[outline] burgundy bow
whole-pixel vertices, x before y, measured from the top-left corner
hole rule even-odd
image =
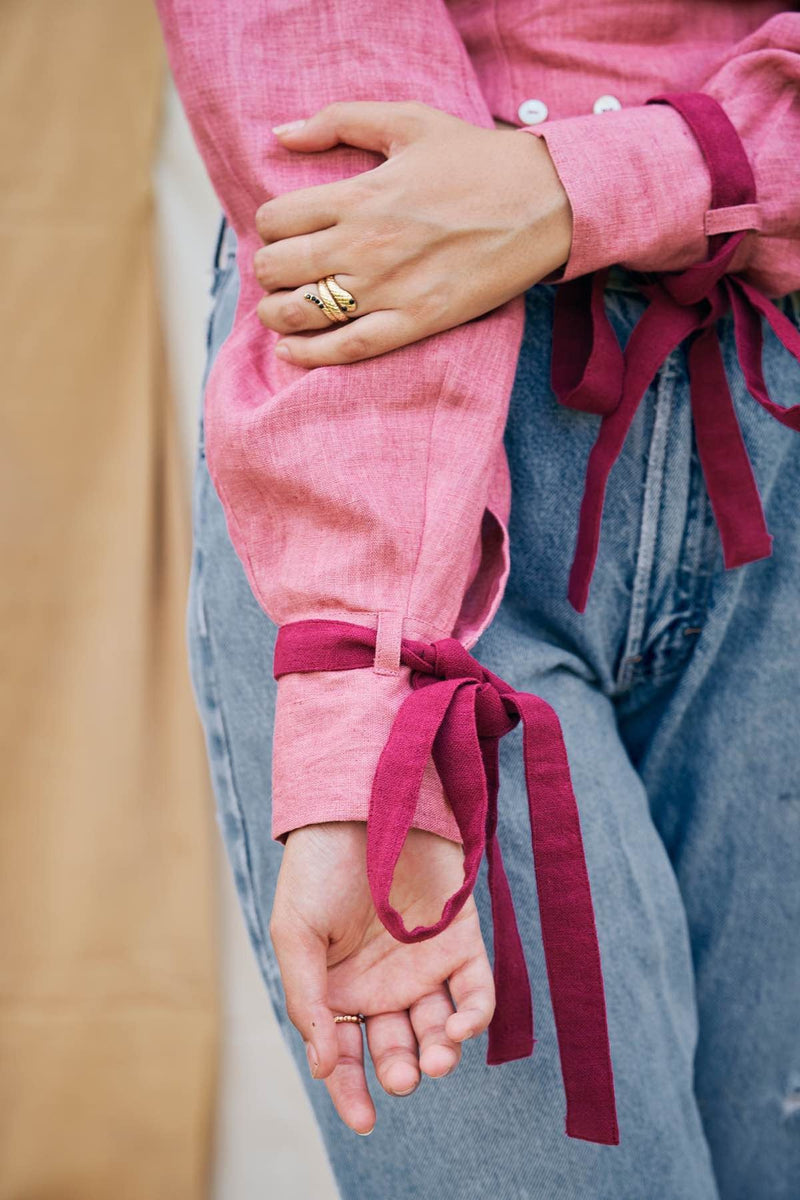
[[[493,925],[496,1008],[488,1030],[487,1064],[497,1064],[531,1055],[534,1042],[531,991],[523,950],[497,836],[500,738],[522,721],[524,761],[542,937],[567,1103],[566,1135],[604,1144],[619,1143],[600,957],[578,816],[560,724],[554,710],[541,698],[516,690],[483,666],[456,639],[446,638],[431,644],[403,638],[400,662],[411,669],[411,692],[400,707],[374,776],[367,821],[367,873],[375,908],[384,926],[400,942],[417,942],[436,935],[452,922],[473,890],[481,860],[486,850]],[[463,840],[464,879],[435,924],[408,929],[389,899],[394,870],[413,819],[424,769],[432,756]],[[274,677],[293,672],[362,669],[373,667],[377,632],[350,622],[308,620],[286,624],[279,629],[274,656]]]
[[[597,553],[606,485],[640,401],[665,358],[690,335],[688,355],[691,406],[700,461],[721,538],[725,567],[731,568],[769,556],[771,543],[758,490],[729,391],[716,328],[717,319],[732,309],[738,357],[750,395],[782,424],[800,431],[800,405],[784,408],[770,400],[763,375],[761,314],[787,349],[800,361],[800,333],[761,291],[726,271],[747,229],[730,233],[709,236],[709,258],[679,273],[633,274],[650,301],[622,352],[605,310],[603,298],[608,268],[558,286],[555,303],[551,382],[561,404],[604,417],[588,463],[568,595],[575,609],[584,612]],[[717,101],[702,92],[654,96],[647,103],[669,103],[678,110],[691,127],[708,164],[712,185],[711,210],[746,206],[740,216],[753,229],[757,197],[753,173],[737,131]]]

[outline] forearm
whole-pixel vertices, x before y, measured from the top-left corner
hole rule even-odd
[[[351,177],[376,165],[381,156],[344,145],[320,155],[293,155],[270,133],[271,125],[309,113],[336,98],[421,99],[490,129],[492,123],[459,38],[442,10],[417,0],[397,12],[380,3],[247,3],[158,0],[173,73],[208,172],[239,237],[240,298],[234,326],[211,371],[206,396],[207,456],[237,552],[259,603],[278,625],[309,617],[338,617],[374,625],[386,613],[385,659],[396,657],[402,630],[429,638],[455,631],[469,646],[490,620],[500,600],[508,570],[507,533],[509,489],[501,438],[523,326],[522,303],[509,303],[478,322],[452,329],[375,360],[312,371],[282,362],[273,354],[277,334],[260,326],[255,312],[261,292],[252,270],[253,253],[261,244],[255,228],[256,209],[267,199],[306,186]],[[398,705],[407,673],[394,676],[360,671],[344,685],[340,677],[283,681],[279,689],[274,802],[275,835],[314,816],[364,816],[369,766],[380,751],[383,726]],[[441,789],[434,777],[427,810],[437,831],[453,830]],[[330,759],[320,750],[305,762],[308,732],[323,726]],[[359,55],[357,76],[325,68],[337,58],[344,63]],[[359,764],[355,773],[337,769],[343,764]],[[436,69],[431,71],[431,45],[436,46]]]

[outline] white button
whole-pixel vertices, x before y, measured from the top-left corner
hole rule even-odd
[[[603,95],[596,100],[593,106],[593,112],[596,114],[612,111],[620,110],[622,106],[619,100],[614,95]]]
[[[518,109],[518,117],[524,124],[533,125],[540,123],[547,119],[548,113],[547,105],[541,99],[528,99],[521,104]]]

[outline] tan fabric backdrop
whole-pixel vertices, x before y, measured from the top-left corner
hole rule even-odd
[[[3,0],[0,10],[0,386],[0,770],[2,793],[0,837],[0,1200],[193,1200],[205,1195],[217,1044],[217,1014],[213,829],[199,729],[189,690],[183,631],[189,532],[182,474],[164,378],[154,292],[150,168],[158,126],[163,70],[159,33],[149,0]]]

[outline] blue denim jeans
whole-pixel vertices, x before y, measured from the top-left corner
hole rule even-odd
[[[341,1124],[323,1084],[310,1079],[301,1038],[286,1016],[280,977],[267,929],[282,849],[270,833],[270,761],[275,692],[271,663],[276,628],[256,603],[228,537],[224,515],[206,468],[201,430],[194,496],[194,548],[188,636],[194,685],[205,730],[221,830],[259,967],[311,1101],[344,1200],[389,1200],[436,1196],[444,1200],[798,1200],[800,1186],[800,441],[748,398],[736,362],[730,315],[718,325],[734,398],[774,539],[772,558],[726,573],[693,438],[684,351],[671,353],[642,402],[609,487],[599,560],[585,616],[569,608],[566,588],[586,461],[598,418],[559,406],[548,384],[554,285],[538,284],[526,293],[526,324],[505,437],[512,478],[511,573],[502,606],[473,653],[502,678],[545,697],[560,714],[572,766],[601,945],[622,1145],[608,1148],[565,1138],[564,1102],[539,929],[518,729],[502,741],[500,836],[531,975],[539,1040],[530,1059],[487,1067],[485,1034],[464,1046],[462,1062],[451,1077],[423,1080],[411,1098],[388,1097],[367,1065],[378,1121],[370,1138],[359,1138]],[[238,286],[230,232],[215,267],[215,302],[208,332],[209,364],[230,330]],[[765,330],[765,373],[771,394],[785,403],[798,401],[800,368]],[[605,298],[623,343],[646,305],[624,270],[615,268]],[[491,927],[484,863],[475,893],[490,953]],[[778,302],[800,328],[800,292]]]

